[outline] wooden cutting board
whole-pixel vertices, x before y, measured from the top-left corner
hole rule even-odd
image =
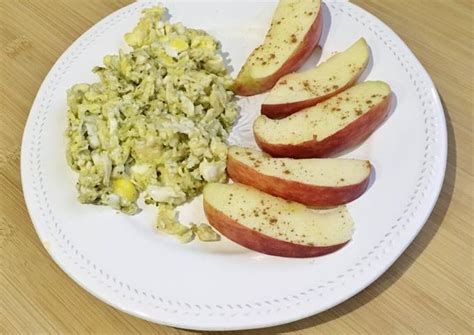
[[[384,21],[400,35],[419,58],[433,78],[445,105],[449,138],[449,151],[446,177],[440,198],[428,222],[410,247],[384,275],[368,288],[353,298],[321,314],[283,326],[244,332],[250,334],[289,333],[301,334],[372,333],[424,333],[473,333],[473,179],[472,157],[473,153],[473,40],[473,2],[469,0],[391,0],[377,1],[357,0],[355,2]],[[158,325],[125,314],[96,299],[72,281],[52,260],[40,244],[27,212],[22,195],[19,166],[21,137],[31,104],[43,79],[60,54],[79,36],[103,17],[128,4],[129,0],[0,0],[0,278],[0,333],[20,334],[33,333],[98,333],[121,334],[137,333],[186,334],[191,332]]]

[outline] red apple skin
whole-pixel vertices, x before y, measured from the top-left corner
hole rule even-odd
[[[321,36],[323,24],[322,10],[321,8],[315,20],[297,49],[275,73],[267,77],[256,80],[249,78],[244,81],[235,80],[233,87],[234,93],[241,96],[250,96],[262,93],[271,89],[282,76],[295,71],[300,68],[309,57],[319,42]]]
[[[316,139],[297,144],[273,144],[267,143],[254,131],[255,140],[261,149],[273,157],[308,158],[329,157],[342,151],[352,147],[360,143],[368,137],[381,124],[388,114],[390,105],[391,95],[388,95],[385,99],[362,116],[335,133],[320,141]]]
[[[353,80],[349,82],[345,85],[336,90],[329,93],[325,95],[316,97],[315,98],[301,101],[287,103],[275,104],[262,104],[261,109],[261,114],[273,119],[280,119],[288,116],[296,112],[301,110],[315,105],[318,103],[328,99],[333,96],[343,91],[352,86],[357,80],[360,74],[356,74]]]
[[[252,250],[265,254],[284,257],[301,258],[320,256],[331,253],[343,247],[348,241],[344,243],[336,245],[323,247],[303,245],[296,244],[276,239],[246,227],[233,220],[204,201],[204,211],[209,222],[215,229],[228,238],[240,245]]]
[[[241,162],[228,155],[227,164],[227,171],[229,176],[236,182],[248,185],[267,193],[289,200],[295,201],[310,206],[322,208],[332,207],[344,204],[354,200],[364,193],[368,186],[370,177],[370,172],[364,180],[356,184],[338,187],[320,186],[307,184],[266,175],[259,172],[252,167]]]

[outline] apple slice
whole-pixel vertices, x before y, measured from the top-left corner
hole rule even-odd
[[[273,195],[312,206],[323,207],[337,206],[351,201],[360,196],[367,188],[371,171],[371,165],[369,161],[348,159],[301,159],[297,160],[289,158],[272,158],[268,155],[254,149],[233,146],[229,148],[227,162],[227,171],[230,177],[236,182],[246,184]]]
[[[304,108],[312,106],[344,90],[353,85],[365,68],[368,62],[369,56],[369,50],[365,39],[361,38],[348,49],[331,57],[325,62],[315,68],[305,72],[299,73],[292,73],[280,78],[267,97],[261,107],[261,113],[271,118],[282,118]]]
[[[391,93],[390,87],[386,83],[379,81],[369,81],[354,86],[321,103],[293,114],[283,119],[273,120],[261,115],[254,122],[253,129],[256,141],[262,150],[275,157],[307,158],[312,157],[327,157],[358,144],[370,135],[384,119],[388,115]]]
[[[242,184],[226,184],[210,183],[204,189],[204,210],[210,224],[224,236],[243,246],[256,251],[272,255],[290,257],[311,257],[326,254],[341,248],[351,239],[353,228],[353,221],[345,206],[343,206],[327,210],[312,210],[301,204],[278,198]]]
[[[319,41],[322,29],[322,14],[320,10],[320,0],[280,0],[273,17],[271,25],[263,43],[252,52],[241,69],[234,83],[233,89],[236,94],[246,96],[254,95],[266,91],[275,85],[278,79],[284,75],[293,72],[301,66],[310,55]]]

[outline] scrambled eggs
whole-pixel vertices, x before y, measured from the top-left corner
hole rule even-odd
[[[224,182],[227,150],[225,140],[237,114],[236,107],[230,88],[232,81],[218,52],[218,42],[204,31],[186,28],[181,23],[171,24],[161,20],[165,10],[162,6],[143,10],[143,15],[138,24],[124,39],[133,51],[104,56],[103,65],[92,70],[100,77],[99,83],[74,85],[68,92],[67,160],[69,164],[79,175],[77,185],[80,202],[107,205],[128,214],[134,214],[138,212],[137,199],[142,192],[147,204],[158,205],[157,229],[176,235],[184,242],[191,240],[195,234],[202,240],[215,240],[219,237],[207,224],[184,226],[177,222],[175,215],[175,207],[201,192],[206,182]]]

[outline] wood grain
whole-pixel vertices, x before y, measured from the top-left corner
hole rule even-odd
[[[446,177],[440,198],[428,222],[411,246],[389,270],[371,286],[353,298],[321,314],[283,326],[245,332],[247,334],[288,333],[302,334],[331,333],[422,333],[426,334],[443,333],[473,334],[473,326],[473,166],[473,70],[474,13],[472,1],[438,0],[401,0],[378,1],[356,0],[358,4],[383,20],[405,40],[433,77],[444,103],[448,125],[449,153]],[[166,327],[141,320],[118,311],[93,297],[68,278],[49,257],[37,238],[24,204],[20,180],[19,157],[22,132],[29,110],[41,82],[59,55],[78,37],[101,18],[132,1],[128,0],[40,0],[2,0],[0,4],[0,196],[0,333],[18,334],[35,333],[103,333],[118,334],[139,333],[186,334],[195,332]]]

